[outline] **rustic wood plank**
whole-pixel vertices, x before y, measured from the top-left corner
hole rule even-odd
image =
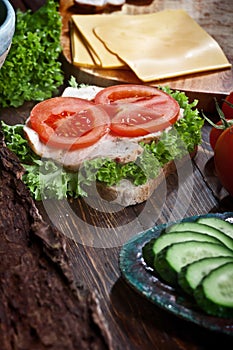
[[[113,343],[115,347],[120,350],[126,349],[129,350],[148,350],[152,349],[161,350],[171,349],[178,350],[186,349],[193,350],[209,349],[214,348],[216,342],[222,342],[225,350],[230,350],[230,339],[219,334],[211,333],[192,324],[186,322],[168,313],[163,311],[155,305],[151,304],[147,300],[140,296],[133,290],[119,277],[111,287],[110,298],[105,299],[105,292],[100,302],[103,308],[109,324],[113,327],[114,331],[113,335]],[[113,273],[107,268],[109,260],[105,258],[105,280],[109,279],[113,280]],[[101,259],[97,251],[98,257],[96,255],[95,260],[100,261],[96,263],[97,266],[101,265]],[[112,255],[112,250],[103,254],[108,256]],[[76,264],[74,268],[78,269],[80,265]]]

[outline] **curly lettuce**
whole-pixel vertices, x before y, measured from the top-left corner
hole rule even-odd
[[[11,47],[8,55],[0,71],[0,106],[5,107],[11,106],[16,107],[20,106],[26,101],[41,101],[49,98],[58,92],[58,88],[63,84],[64,76],[61,63],[59,60],[59,56],[62,50],[60,42],[61,24],[61,17],[58,10],[58,2],[53,0],[47,0],[44,6],[34,13],[29,10],[25,12],[17,9],[16,16],[16,25]]]

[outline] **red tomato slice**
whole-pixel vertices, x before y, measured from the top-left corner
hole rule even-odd
[[[110,129],[118,135],[131,137],[142,136],[154,132],[162,130],[175,123],[179,115],[180,108],[178,102],[169,95],[164,92],[153,87],[141,85],[125,84],[127,85],[119,85],[108,87],[96,94],[95,103],[109,105],[106,109],[112,119]]]
[[[32,109],[29,120],[31,128],[35,130],[39,135],[40,140],[52,147],[72,150],[89,146],[98,141],[108,129],[109,123],[109,119],[108,115],[100,106],[96,106],[91,102],[83,99],[70,97],[55,97],[39,103]]]
[[[233,176],[232,178],[233,170],[233,127],[229,127],[220,135],[217,141],[215,148],[214,157],[216,173],[223,187],[228,191],[231,196],[233,196]]]

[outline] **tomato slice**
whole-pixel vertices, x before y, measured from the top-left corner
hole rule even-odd
[[[127,84],[125,85],[119,85],[108,87],[97,93],[94,101],[97,104],[107,105],[106,109],[110,116],[111,120],[111,131],[119,135],[124,136],[133,137],[146,135],[155,132],[160,131],[175,123],[179,115],[180,108],[178,102],[169,95],[162,91],[154,87],[141,85]]]
[[[96,142],[107,132],[109,124],[109,117],[105,110],[100,107],[102,106],[95,106],[91,101],[73,97],[55,97],[39,103],[32,109],[29,120],[31,128],[35,130],[39,135],[40,140],[52,147],[72,150],[89,146]]]

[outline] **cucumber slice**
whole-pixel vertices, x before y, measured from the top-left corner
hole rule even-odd
[[[229,249],[223,245],[209,242],[191,241],[175,243],[162,249],[155,257],[154,264],[154,268],[161,277],[165,281],[172,285],[177,286],[178,284],[177,277],[182,267],[202,258],[206,257],[219,256],[233,256],[233,252]]]
[[[204,258],[196,261],[183,267],[179,273],[178,276],[178,283],[185,292],[192,295],[195,289],[199,284],[203,278],[204,277],[211,271],[224,264],[228,262],[233,262],[233,257],[229,256],[230,257],[219,256],[221,257],[216,257]]]
[[[194,296],[197,303],[201,308],[209,314],[221,317],[228,317],[233,318],[233,262],[229,262],[211,271],[201,282],[194,292]]]
[[[167,233],[160,235],[157,239],[153,239],[150,241],[143,247],[142,252],[144,260],[148,266],[152,267],[153,269],[154,265],[154,260],[156,255],[164,248],[174,243],[182,242],[187,241],[204,241],[216,243],[221,244],[221,241],[220,241],[216,238],[208,235],[196,232],[186,231],[188,232],[175,232]]]
[[[166,229],[166,232],[171,232],[190,231],[202,233],[207,235],[216,237],[218,239],[229,248],[233,250],[233,239],[229,237],[230,236],[225,234],[220,230],[220,226],[219,224],[219,229],[203,224],[198,219],[198,222],[182,222],[175,224],[172,225]],[[219,220],[223,222],[225,221],[221,220]],[[230,225],[232,224],[226,223]]]
[[[206,225],[210,227],[213,227],[221,231],[226,235],[232,238],[233,240],[233,224],[230,224],[232,223],[226,221],[219,218],[213,217],[205,217],[203,218],[199,218],[197,221],[198,223]]]
[[[153,268],[154,259],[155,255],[153,250],[153,246],[157,238],[153,238],[143,246],[142,251],[142,256],[147,266]]]

